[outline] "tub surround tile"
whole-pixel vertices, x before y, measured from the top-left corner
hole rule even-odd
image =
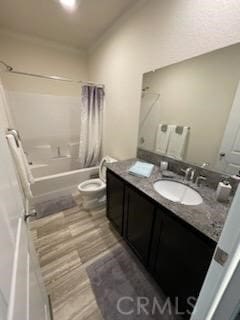
[[[197,206],[188,206],[173,202],[163,197],[154,190],[153,185],[154,182],[162,178],[159,168],[159,166],[154,166],[153,172],[149,178],[141,178],[128,174],[128,169],[134,164],[137,159],[132,159],[128,160],[122,161],[106,165],[113,172],[155,201],[172,212],[177,216],[191,225],[195,228],[213,240],[218,241],[231,203],[221,203],[216,201],[215,194],[215,190],[206,186],[196,187],[195,188],[201,195],[203,199],[203,203]],[[177,175],[175,180],[183,182],[183,176]]]

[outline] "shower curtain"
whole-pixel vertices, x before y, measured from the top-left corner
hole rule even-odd
[[[85,85],[82,87],[81,106],[81,117],[80,132],[79,155],[79,159],[81,168],[91,167],[98,164],[100,159],[101,153],[102,144],[103,126],[103,116],[104,94],[104,89],[100,87]]]

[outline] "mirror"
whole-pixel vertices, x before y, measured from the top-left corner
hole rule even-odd
[[[200,166],[204,163],[209,164],[207,168],[235,175],[240,169],[240,43],[187,60],[143,74],[141,101],[141,108],[139,125],[138,148],[165,155],[180,160]]]

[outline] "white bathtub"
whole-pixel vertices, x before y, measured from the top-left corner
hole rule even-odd
[[[34,163],[31,166],[31,170],[34,177],[37,178],[56,174],[70,171],[77,170],[80,168],[80,164],[78,160],[79,159],[74,159],[69,156],[65,156],[67,157],[54,158],[47,160]]]
[[[79,169],[79,163],[77,159],[73,159],[69,157],[63,158],[50,159],[45,163],[40,163],[31,165],[31,170],[35,179],[35,183],[31,187],[34,198],[34,203],[52,199],[62,195],[68,194],[72,193],[77,192],[77,185],[82,182],[86,180],[91,178],[95,178],[98,174],[98,166],[89,168]]]

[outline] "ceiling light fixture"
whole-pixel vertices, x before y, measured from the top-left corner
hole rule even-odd
[[[59,0],[60,3],[66,10],[73,11],[75,8],[76,10],[77,4],[76,0]]]

